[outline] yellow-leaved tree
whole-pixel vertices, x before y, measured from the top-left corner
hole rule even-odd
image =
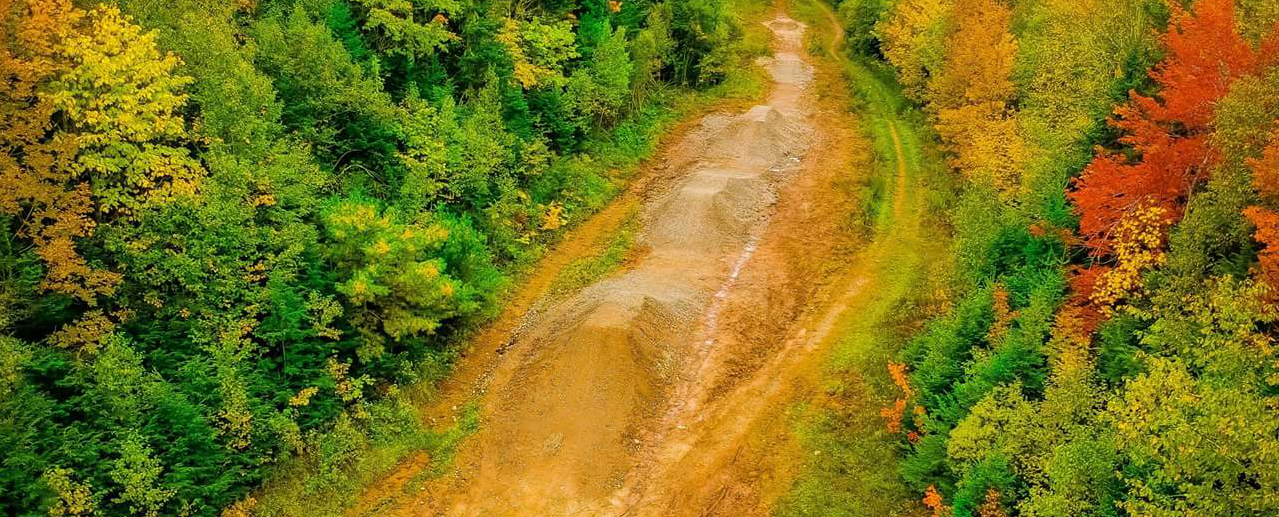
[[[545,85],[562,86],[565,82],[564,67],[570,60],[579,57],[575,44],[575,35],[569,22],[564,20],[553,23],[542,23],[539,19],[519,20],[509,17],[504,19],[501,30],[496,36],[497,41],[504,46],[513,63],[513,76],[525,89]]]
[[[47,95],[50,83],[68,70],[69,64],[57,59],[58,51],[85,14],[72,6],[69,0],[54,1],[6,3],[0,33],[0,129],[0,212],[14,219],[18,235],[32,240],[37,253],[47,266],[44,287],[76,296],[91,303],[95,295],[110,293],[119,280],[119,274],[92,268],[75,249],[75,240],[92,234],[95,222],[88,216],[91,211],[89,184],[76,178],[74,163],[79,141],[74,135],[59,131],[49,137],[57,104]]]
[[[922,100],[929,74],[939,69],[945,52],[943,45],[946,24],[954,5],[954,0],[902,0],[895,3],[890,14],[877,25],[876,29],[882,42],[884,55],[898,69],[898,78],[908,96]]]
[[[155,32],[144,33],[115,7],[101,6],[89,13],[90,24],[85,30],[73,32],[56,50],[55,58],[70,65],[53,83],[47,96],[68,121],[64,129],[76,135],[81,147],[75,171],[91,179],[95,204],[100,218],[109,215],[135,216],[138,210],[194,194],[203,170],[184,147],[176,145],[187,140],[186,124],[178,112],[188,98],[181,90],[192,82],[192,78],[174,74],[180,60],[172,54],[163,54],[157,49]]]
[[[1018,44],[1009,31],[1012,12],[997,0],[960,0],[955,5],[946,42],[947,52],[940,71],[929,79],[927,97],[938,118],[937,128],[950,156],[951,165],[974,181],[990,183],[1008,198],[1021,192],[1020,171],[1028,153],[1009,104],[1015,92],[1011,77]]]
[[[179,110],[187,100],[181,92],[191,79],[174,74],[178,59],[157,50],[154,33],[144,33],[115,7],[103,5],[86,12],[66,0],[16,0],[0,11],[0,73],[4,86],[0,87],[0,213],[13,219],[16,236],[30,240],[46,268],[43,287],[96,305],[96,296],[110,295],[121,278],[120,274],[89,263],[78,246],[102,224],[132,220],[140,210],[194,194],[204,171],[183,145],[189,139]]]

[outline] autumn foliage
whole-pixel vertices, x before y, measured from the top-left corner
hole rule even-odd
[[[1279,212],[1262,206],[1252,206],[1244,211],[1245,216],[1256,226],[1255,239],[1264,245],[1258,256],[1260,277],[1273,289],[1279,291]],[[1263,199],[1272,207],[1279,203],[1279,134],[1266,149],[1262,158],[1248,161],[1253,173],[1253,185]]]
[[[927,489],[924,497],[922,500],[923,505],[930,509],[933,517],[949,517],[953,514],[949,506],[945,505],[941,493],[931,484]]]
[[[93,236],[98,226],[137,213],[139,209],[193,194],[203,170],[183,148],[169,144],[185,137],[185,124],[176,111],[186,102],[179,90],[191,80],[173,73],[179,60],[156,50],[154,34],[145,34],[115,7],[102,6],[92,12],[79,11],[67,0],[44,0],[27,5],[16,3],[6,8],[24,10],[0,55],[0,73],[11,86],[2,92],[0,132],[0,210],[22,222],[16,233],[32,239],[47,268],[45,288],[73,295],[93,306],[98,295],[110,295],[121,278],[120,273],[88,263],[77,248],[79,241]]]
[[[1003,506],[1001,499],[1001,495],[998,490],[992,489],[987,490],[984,502],[978,509],[978,517],[1008,517],[1008,513]]]
[[[1159,0],[1072,1],[900,0],[883,6],[877,30],[882,56],[894,66],[906,95],[918,100],[960,189],[949,220],[953,229],[957,301],[904,344],[888,367],[901,392],[881,413],[891,431],[901,431],[909,405],[920,407],[914,437],[899,437],[901,477],[934,515],[1054,517],[1060,515],[1270,515],[1279,511],[1279,431],[1274,300],[1279,299],[1279,35],[1279,12],[1271,2],[1228,0],[1163,1]],[[850,13],[869,8],[870,0],[844,0]]]
[[[1246,42],[1234,25],[1235,9],[1233,0],[1203,0],[1195,3],[1191,13],[1170,2],[1173,12],[1168,32],[1163,39],[1169,56],[1149,74],[1159,87],[1158,98],[1132,92],[1128,103],[1118,108],[1110,124],[1124,133],[1119,142],[1131,147],[1132,153],[1109,151],[1100,153],[1085,169],[1069,196],[1078,209],[1080,230],[1094,256],[1105,256],[1115,251],[1115,227],[1133,210],[1161,209],[1171,221],[1179,218],[1191,189],[1209,173],[1217,157],[1208,142],[1215,102],[1225,95],[1232,81],[1279,59],[1279,33],[1274,33],[1259,49]]]
[[[905,414],[907,405],[914,395],[909,383],[905,364],[890,362],[887,366],[889,374],[895,384],[902,392],[902,396],[894,401],[894,405],[880,409],[880,414],[885,420],[887,428],[891,433],[900,433],[902,429],[902,420]]]
[[[1009,32],[1012,14],[1010,9],[996,0],[969,0],[956,3],[952,15],[952,32],[946,41],[947,52],[939,73],[930,80],[928,97],[933,108],[937,110],[937,129],[951,156],[949,164],[975,181],[989,183],[1006,196],[1014,196],[1021,192],[1021,169],[1026,157],[1026,149],[1016,128],[1017,124],[1009,107],[1014,91],[1011,75],[1018,44]]]
[[[85,13],[72,7],[70,1],[52,1],[39,5],[5,4],[6,15],[17,21],[0,45],[0,73],[7,87],[0,90],[0,210],[25,222],[16,232],[31,239],[48,268],[44,281],[46,288],[74,295],[92,304],[98,294],[109,294],[120,280],[118,274],[90,266],[76,249],[76,241],[92,234],[97,223],[89,217],[92,211],[91,186],[73,171],[80,143],[75,134],[64,134],[48,137],[59,102],[48,94],[49,85],[71,66],[59,55]]]

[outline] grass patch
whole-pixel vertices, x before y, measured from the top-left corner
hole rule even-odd
[[[863,225],[871,232],[880,233],[891,225],[893,213],[890,202],[898,173],[897,145],[901,145],[905,168],[909,171],[920,170],[921,143],[914,124],[904,123],[900,114],[907,109],[889,69],[865,59],[848,59],[843,64],[843,77],[851,92],[851,110],[862,116],[861,128],[872,143],[874,154],[873,170],[869,176],[861,210]]]
[[[884,368],[912,330],[914,321],[923,319],[926,312],[913,296],[926,292],[925,254],[906,250],[919,244],[905,241],[869,263],[870,283],[863,288],[865,302],[845,316],[834,332],[836,340],[822,377],[822,395],[793,407],[789,416],[792,429],[806,455],[802,473],[775,506],[774,513],[780,516],[838,516],[842,517],[904,515],[915,509],[914,496],[902,482],[896,469],[901,436],[888,432],[878,409],[890,405],[896,389]]]
[[[626,217],[623,224],[595,254],[580,258],[570,263],[561,270],[553,282],[549,292],[554,296],[572,292],[587,286],[619,270],[631,255],[638,225],[637,218],[638,209],[633,209]]]
[[[419,487],[425,481],[443,475],[448,467],[452,464],[463,440],[478,430],[480,425],[480,408],[477,401],[472,401],[460,409],[454,424],[439,432],[428,432],[424,450],[431,453],[431,461],[428,468],[414,477],[407,485],[412,488]]]

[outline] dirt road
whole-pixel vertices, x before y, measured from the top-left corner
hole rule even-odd
[[[710,114],[661,156],[669,172],[637,202],[641,217],[636,258],[623,271],[515,321],[500,322],[489,332],[510,335],[496,350],[477,350],[459,369],[459,383],[481,394],[482,429],[462,446],[452,471],[406,496],[386,499],[385,492],[399,490],[410,464],[364,497],[353,515],[761,515],[790,484],[799,454],[787,431],[785,411],[796,398],[816,389],[828,335],[874,283],[873,269],[889,259],[881,246],[863,247],[847,220],[858,202],[856,181],[871,169],[868,146],[848,113],[844,87],[833,63],[819,63],[804,51],[805,26],[783,14],[766,23],[773,33],[774,56],[760,61],[774,81],[766,102],[738,114]],[[903,219],[906,170],[898,146],[898,178],[891,217]],[[615,218],[622,209],[609,209],[600,218]]]

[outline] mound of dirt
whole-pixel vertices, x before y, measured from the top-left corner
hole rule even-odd
[[[806,26],[802,23],[789,18],[779,18],[765,24],[773,31],[785,50],[776,52],[771,60],[765,64],[774,80],[780,84],[793,85],[806,85],[813,80],[813,69],[794,50],[802,48],[802,39]]]
[[[668,193],[651,204],[645,215],[648,229],[644,236],[645,243],[655,250],[671,249],[716,254],[741,247],[748,237],[750,229],[760,221],[765,210],[773,201],[774,173],[804,150],[810,129],[772,106],[760,105],[734,117],[717,117],[707,120],[702,127],[703,135],[693,135],[704,143],[703,160]]]
[[[484,431],[492,435],[501,448],[486,452],[473,467],[480,478],[505,480],[500,490],[486,483],[473,483],[470,492],[476,499],[459,501],[452,511],[461,515],[519,514],[570,515],[578,503],[606,496],[628,467],[630,423],[646,418],[657,406],[662,387],[669,383],[675,360],[670,345],[689,329],[697,311],[685,293],[646,294],[627,279],[617,279],[594,286],[562,305],[518,343],[513,359],[518,361],[510,382],[496,389],[500,402]],[[547,485],[546,478],[565,481]]]
[[[731,120],[721,128],[717,128],[707,140],[705,156],[707,160],[735,160],[737,164],[751,168],[770,165],[792,155],[800,149],[799,143],[808,129],[771,105],[754,106],[747,112]]]
[[[724,188],[715,195],[712,201],[715,226],[734,236],[746,235],[762,218],[761,212],[776,199],[774,193],[769,187],[767,182],[759,178],[730,178]]]
[[[783,49],[792,49],[802,47],[802,38],[807,26],[803,23],[788,17],[783,16],[763,24],[771,29]]]

